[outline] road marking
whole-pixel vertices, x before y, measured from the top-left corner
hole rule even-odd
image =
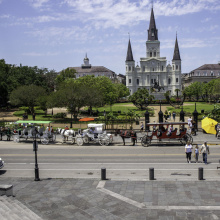
[[[124,162],[118,163],[101,163],[103,162],[97,163],[91,163],[87,162],[89,163],[39,163],[37,164],[44,165],[187,165],[187,163],[122,163]],[[11,165],[32,165],[36,163],[4,163],[6,166],[6,164]],[[200,162],[202,163],[190,163],[192,164],[188,166],[198,165],[200,166],[204,164],[204,163]],[[210,165],[219,165],[219,163],[210,163]]]
[[[83,168],[79,169],[64,169],[66,168],[62,169],[49,169],[39,168],[40,170],[57,171],[81,171],[79,170],[85,171],[83,170],[88,171],[100,171],[101,168],[97,169],[89,168],[81,169]],[[198,171],[198,169],[192,169],[187,168],[183,169],[153,169],[156,171]],[[148,169],[149,168],[143,169],[115,169],[107,168],[108,171],[147,171]],[[33,170],[31,169],[1,169],[4,170],[9,171],[9,170],[13,171],[11,170]],[[216,169],[204,169],[207,170],[212,171],[216,171]]]
[[[131,199],[109,190],[104,188],[106,182],[104,181],[100,181],[96,188],[98,190],[109,195],[118,199],[134,206],[138,208],[152,210],[168,210],[166,211],[173,210],[220,210],[220,206],[147,206],[143,203],[138,202]]]
[[[151,156],[149,157],[156,156],[166,157],[175,156],[185,156],[185,153],[181,154],[38,154],[39,157],[114,157],[144,157]],[[34,154],[1,154],[1,157],[34,157]],[[220,156],[220,153],[214,153],[216,154],[212,154],[212,156]]]

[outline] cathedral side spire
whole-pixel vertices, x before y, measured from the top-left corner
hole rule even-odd
[[[130,37],[129,39],[127,53],[126,61],[134,61],[133,56],[131,45],[130,41]]]
[[[175,48],[174,49],[173,60],[181,60],[180,55],[178,43],[177,37],[177,33],[176,35]]]
[[[153,41],[158,40],[158,31],[156,27],[156,24],[154,14],[153,8],[152,6],[151,13],[150,22],[149,26],[148,35],[148,41]]]

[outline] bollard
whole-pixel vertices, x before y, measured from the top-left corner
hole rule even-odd
[[[106,180],[106,168],[101,168],[101,180]]]
[[[149,168],[149,180],[154,180],[154,168]]]
[[[203,169],[204,168],[200,167],[198,169],[198,180],[203,180]]]

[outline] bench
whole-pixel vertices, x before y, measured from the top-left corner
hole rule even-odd
[[[6,195],[7,196],[13,196],[13,185],[0,185],[0,196]]]

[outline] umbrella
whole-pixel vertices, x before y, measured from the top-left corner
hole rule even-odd
[[[83,118],[78,121],[93,121],[95,119],[93,118]]]
[[[202,129],[205,130],[206,133],[216,134],[215,125],[219,122],[217,122],[214,120],[210,118],[207,117],[205,118],[201,121],[202,123]]]

